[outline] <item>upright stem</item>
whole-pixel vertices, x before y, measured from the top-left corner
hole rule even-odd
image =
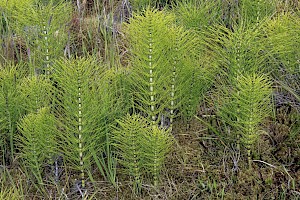
[[[252,169],[252,163],[251,156],[251,152],[250,148],[247,148],[247,152],[248,160],[249,169]]]
[[[82,134],[82,102],[81,95],[82,97],[81,88],[81,81],[82,80],[78,79],[78,126],[79,136],[78,134],[79,140],[79,152],[80,162],[81,180],[81,185],[83,189],[85,186],[84,174],[84,170],[83,151]]]
[[[178,61],[178,60],[177,54],[176,57],[175,56],[174,61],[173,65],[174,64],[172,72],[172,76],[171,89],[171,100],[170,104],[171,102],[170,117],[170,127],[172,130],[173,124],[174,115],[175,99],[175,91],[176,77],[176,73]],[[176,45],[175,49],[176,55],[177,53],[178,55],[178,39],[176,36]]]
[[[49,48],[48,35],[48,31],[46,25],[44,25],[43,27],[44,31],[43,29],[45,44],[45,49],[46,53],[45,57],[46,67],[45,65],[46,69],[45,74],[48,75],[50,74],[49,67],[49,59],[50,61],[49,54]]]
[[[14,145],[13,141],[14,133],[12,119],[10,118],[12,118],[11,114],[9,110],[9,105],[8,96],[5,97],[6,101],[6,109],[8,120],[9,131],[10,143],[10,149],[11,157],[12,161],[14,157]]]
[[[150,89],[150,98],[151,106],[150,104],[151,110],[151,118],[152,124],[154,127],[156,122],[155,109],[155,104],[154,87],[154,81],[152,61],[152,44],[153,46],[152,39],[152,30],[150,30],[149,36],[149,56],[148,54],[149,62],[149,71],[150,79],[149,77]]]

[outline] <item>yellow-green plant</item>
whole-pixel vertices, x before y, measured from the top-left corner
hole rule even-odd
[[[66,25],[71,14],[71,5],[63,0],[58,3],[51,1],[44,3],[34,0],[17,1],[13,0],[14,1],[3,1],[0,5],[4,5],[4,13],[7,19],[7,22],[11,31],[16,33],[17,36],[26,41],[27,55],[31,68],[31,74],[50,74],[50,67],[54,60],[64,55],[64,49],[67,44],[68,35],[66,31]]]
[[[132,71],[130,76],[132,88],[132,92],[134,96],[136,108],[147,115],[147,118],[154,124],[160,122],[161,116],[167,107],[169,106],[172,69],[170,63],[170,57],[171,37],[169,29],[171,24],[174,19],[173,15],[166,15],[165,13],[155,10],[148,9],[144,11],[143,15],[136,15],[132,18],[131,18],[126,30],[128,34],[130,45]]]
[[[240,4],[240,18],[243,20],[247,20],[249,24],[250,23],[259,23],[267,17],[268,18],[272,16],[276,11],[276,4],[279,2],[276,0],[242,0]]]
[[[154,124],[159,124],[164,127],[165,117],[170,118],[171,125],[175,116],[175,110],[181,109],[182,113],[194,113],[185,110],[197,107],[201,90],[204,85],[202,76],[205,76],[198,63],[196,57],[196,52],[194,45],[198,42],[196,34],[191,30],[184,30],[184,28],[175,25],[175,19],[173,14],[167,14],[161,11],[153,10],[147,8],[142,15],[135,15],[127,26],[127,30],[130,46],[131,71],[130,80],[136,108],[147,116],[148,119]]]
[[[248,156],[249,168],[251,168],[251,149],[252,147],[259,137],[259,132],[261,129],[261,124],[265,118],[271,114],[271,96],[272,92],[271,83],[267,76],[263,75],[258,75],[255,73],[248,75],[241,75],[236,77],[236,83],[231,89],[227,87],[227,91],[224,91],[223,101],[221,105],[218,110],[218,114],[222,119],[225,123],[233,128],[232,133],[240,135],[240,140],[247,150]]]
[[[113,133],[113,138],[114,144],[118,150],[119,160],[120,164],[124,166],[127,174],[134,178],[134,184],[135,192],[140,193],[142,183],[144,178],[149,175],[152,180],[155,187],[157,187],[160,176],[160,173],[163,168],[163,165],[167,155],[170,151],[170,148],[172,144],[172,137],[170,134],[170,128],[167,132],[165,129],[161,129],[156,126],[154,126],[145,118],[139,115],[135,114],[131,116],[129,114],[121,120],[118,120],[118,125]]]
[[[259,25],[253,24],[247,24],[247,20],[241,22],[241,23],[233,27],[233,30],[222,26],[218,26],[215,28],[211,29],[211,33],[207,34],[208,48],[212,49],[211,55],[216,59],[218,64],[223,70],[221,73],[221,75],[228,78],[222,79],[222,81],[228,80],[227,84],[233,84],[237,76],[266,70],[267,69],[270,53],[266,47],[267,41],[265,37],[263,37],[262,30],[263,24]]]
[[[22,105],[23,109],[27,111],[27,113],[37,112],[40,108],[50,106],[53,90],[52,82],[48,79],[43,76],[28,76],[30,77],[25,77],[21,82],[18,87],[20,94],[19,98],[22,99],[23,103]]]
[[[19,142],[19,146],[20,156],[22,160],[24,166],[27,170],[33,176],[32,178],[33,182],[37,181],[38,184],[43,184],[43,172],[45,167],[47,163],[51,163],[57,153],[57,125],[55,117],[51,114],[49,108],[43,107],[36,112],[26,115],[20,122],[18,127],[20,131],[20,135],[16,136],[16,140]]]
[[[103,145],[105,144],[107,131],[106,127],[109,125],[109,112],[112,112],[113,101],[115,97],[110,89],[112,80],[106,76],[110,72],[105,72],[105,67],[92,58],[81,58],[83,59],[60,60],[55,63],[55,70],[53,73],[53,81],[57,84],[54,101],[56,105],[55,110],[55,114],[60,122],[61,135],[60,146],[64,158],[69,163],[70,167],[80,172],[81,187],[85,187],[86,174],[90,173],[91,165],[96,161],[92,158],[103,152]]]
[[[198,53],[203,55],[203,52],[199,52],[197,48],[201,46],[199,38],[197,34],[192,30],[184,30],[184,28],[180,26],[175,26],[169,31],[171,32],[170,36],[172,40],[170,48],[169,60],[171,68],[170,74],[171,72],[170,95],[169,99],[170,103],[169,108],[170,112],[169,116],[171,125],[172,125],[173,120],[176,116],[175,111],[179,109],[179,111],[184,118],[188,120],[195,114],[198,105],[203,92],[209,87],[209,67],[203,65],[199,59],[203,58],[199,55],[195,55]]]
[[[221,6],[219,1],[209,1],[187,0],[182,0],[184,1],[178,3],[178,5],[175,9],[176,15],[177,20],[179,24],[188,29],[193,29],[199,31],[204,31],[210,26],[221,20]]]
[[[117,121],[119,126],[120,127],[116,127],[113,133],[113,139],[114,145],[118,151],[118,155],[120,164],[124,166],[127,174],[132,177],[133,177],[134,181],[134,189],[136,193],[140,193],[142,182],[143,175],[144,175],[142,159],[142,150],[141,141],[144,133],[147,129],[148,123],[146,119],[138,115],[134,115],[132,116],[128,115],[122,119]]]
[[[143,133],[143,137],[141,141],[140,141],[142,152],[142,159],[143,167],[148,174],[152,177],[153,181],[154,187],[157,187],[159,182],[160,176],[160,174],[164,166],[164,163],[169,152],[170,152],[173,140],[172,141],[172,137],[170,133],[170,129],[167,130],[152,126],[149,130]]]
[[[1,146],[0,149],[2,156],[3,165],[5,165],[7,160],[8,162],[14,159],[15,147],[14,137],[17,131],[17,123],[19,119],[22,115],[24,111],[22,107],[23,103],[21,98],[19,98],[20,92],[18,87],[22,79],[25,75],[24,71],[23,66],[19,65],[20,66],[14,66],[8,65],[6,66],[0,66],[0,111],[1,109],[0,116],[0,134],[1,132],[0,141]]]
[[[277,16],[272,19],[268,21],[268,23],[265,27],[265,33],[268,39],[268,46],[273,56],[275,67],[272,68],[272,74],[279,83],[286,90],[293,96],[299,99],[299,92],[300,66],[299,62],[300,54],[299,50],[300,46],[300,31],[299,27],[300,25],[299,21],[300,17],[291,13],[287,12]]]

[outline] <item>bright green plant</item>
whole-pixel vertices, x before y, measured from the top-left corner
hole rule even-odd
[[[101,150],[100,152],[94,152],[93,157],[96,164],[102,175],[110,182],[116,187],[116,164],[115,153],[114,149],[112,145],[112,128],[117,124],[115,120],[124,116],[128,111],[131,105],[130,98],[129,94],[127,90],[128,84],[126,80],[126,74],[120,70],[116,70],[107,72],[104,78],[105,80],[100,82],[103,89],[99,102],[99,105],[101,105],[101,112],[99,112],[97,118],[102,120],[98,124],[102,126],[102,133],[105,134],[104,145],[100,144],[99,146]]]
[[[225,1],[220,1],[221,7],[222,16],[222,20],[225,26],[230,29],[234,28],[234,26],[247,22],[247,24],[258,24],[260,21],[272,16],[275,13],[277,0],[268,0],[264,1],[260,0],[242,0],[238,1],[234,0],[229,0]]]
[[[130,2],[134,11],[143,11],[141,10],[145,9],[150,6],[152,8],[159,8],[157,9],[163,8],[174,5],[178,2],[180,2],[180,0],[132,0]]]
[[[189,116],[193,115],[196,108],[199,102],[199,97],[202,90],[208,85],[203,81],[207,77],[205,73],[206,69],[202,70],[196,53],[198,51],[194,44],[198,44],[197,35],[191,30],[184,30],[182,27],[174,25],[174,15],[165,13],[158,11],[147,9],[142,16],[137,14],[127,26],[127,30],[130,44],[132,73],[130,77],[135,104],[136,108],[147,116],[148,119],[154,124],[159,124],[164,128],[166,115],[172,124],[175,114],[175,110],[179,109],[184,113]]]
[[[21,80],[25,74],[22,66],[12,66],[8,65],[4,67],[0,66],[0,111],[1,109],[0,116],[0,130],[1,136],[0,140],[3,165],[6,165],[5,159],[8,161],[12,161],[14,157],[15,150],[15,146],[14,137],[16,133],[17,129],[17,123],[20,117],[23,113],[23,109],[22,107],[23,103],[21,98],[19,98],[19,92],[18,87]]]
[[[172,137],[170,134],[170,128],[167,132],[165,129],[161,129],[156,126],[151,125],[146,119],[139,115],[128,115],[121,120],[118,120],[119,127],[115,128],[114,135],[114,143],[118,151],[119,155],[119,160],[120,164],[124,166],[127,174],[134,178],[134,184],[135,190],[138,194],[140,192],[142,181],[148,174],[153,181],[154,186],[157,187],[160,176],[160,173],[163,168],[163,165],[167,155],[170,151],[170,148],[172,144]]]
[[[206,59],[203,59],[204,53],[199,50],[201,45],[199,39],[198,35],[192,30],[184,30],[181,26],[176,26],[170,29],[172,42],[170,54],[171,75],[170,98],[170,106],[169,108],[170,112],[169,116],[171,125],[175,116],[175,110],[179,110],[180,114],[187,120],[191,119],[191,118],[195,113],[200,101],[202,95],[209,87],[209,76],[211,72],[212,67],[204,64]]]
[[[171,92],[170,90],[172,69],[170,63],[170,55],[171,40],[169,28],[174,18],[173,16],[164,14],[163,12],[148,9],[141,15],[136,15],[131,19],[129,24],[127,24],[127,29],[130,45],[131,59],[132,73],[130,77],[132,86],[132,90],[136,104],[136,108],[147,115],[147,117],[153,124],[157,124],[160,120],[162,114],[169,105]]]
[[[267,17],[271,17],[276,11],[276,3],[279,1],[275,0],[263,0],[265,1],[259,0],[242,0],[240,4],[241,15],[241,19],[245,20],[249,23],[259,23]]]
[[[172,137],[170,134],[170,128],[169,130],[161,129],[157,127],[151,127],[151,129],[150,130],[143,133],[143,137],[141,141],[140,141],[143,154],[142,155],[143,167],[146,171],[149,175],[150,174],[153,180],[154,187],[158,186],[159,179],[160,177],[160,173],[164,166],[164,163],[172,145]]]
[[[212,42],[208,44],[208,48],[214,49],[211,53],[217,61],[219,66],[223,68],[224,72],[221,74],[226,76],[229,84],[233,84],[237,76],[243,74],[247,74],[265,70],[267,69],[270,54],[265,46],[267,44],[267,40],[263,37],[262,32],[262,25],[258,27],[255,25],[250,25],[241,21],[240,25],[234,26],[234,30],[231,30],[223,26],[218,26],[217,29],[212,29],[213,33],[207,36],[208,37],[207,41]]]
[[[41,185],[43,184],[43,170],[47,163],[51,164],[51,162],[54,158],[57,153],[57,143],[56,139],[57,135],[56,120],[54,116],[50,113],[49,108],[43,107],[36,112],[26,115],[20,122],[18,127],[21,134],[15,137],[19,142],[20,157],[21,157],[24,165],[28,172],[34,177],[31,179]]]
[[[113,140],[114,144],[118,151],[119,163],[125,167],[125,173],[133,177],[134,181],[134,189],[136,193],[140,193],[141,188],[142,184],[142,180],[144,173],[143,169],[142,150],[141,140],[143,139],[143,135],[147,128],[148,124],[146,119],[138,115],[134,115],[132,116],[128,115],[121,120],[118,120],[119,127],[116,127],[113,133]]]
[[[53,89],[52,84],[50,80],[44,77],[40,76],[39,77],[35,76],[31,76],[29,77],[25,77],[21,82],[18,88],[20,92],[20,94],[19,98],[24,102],[22,106],[23,106],[24,111],[25,110],[29,113],[33,112],[37,112],[39,108],[51,106],[50,105]]]
[[[273,69],[272,73],[274,77],[278,80],[282,82],[286,85],[290,85],[294,90],[299,84],[297,82],[299,79],[300,70],[299,67],[299,61],[300,55],[299,51],[300,45],[299,47],[300,42],[299,17],[290,13],[285,13],[278,16],[269,21],[265,28],[265,32],[268,38],[268,45],[275,61],[274,63],[277,64],[277,68]]]
[[[55,71],[53,74],[53,79],[57,84],[56,96],[55,101],[56,105],[55,112],[60,122],[61,130],[61,141],[60,146],[65,159],[66,159],[72,168],[80,172],[80,177],[81,185],[84,189],[85,185],[86,174],[90,173],[91,165],[95,162],[92,158],[102,153],[103,146],[105,143],[107,130],[106,127],[109,126],[108,113],[113,105],[113,93],[109,90],[111,79],[106,78],[107,74],[104,70],[104,66],[103,66],[90,57],[85,59],[69,60],[61,60],[55,63]]]
[[[249,75],[241,75],[237,77],[236,84],[231,89],[227,87],[224,91],[223,101],[221,105],[218,110],[218,114],[224,122],[233,128],[232,132],[240,136],[240,140],[245,146],[247,150],[248,154],[249,168],[251,167],[251,149],[253,145],[257,140],[259,136],[260,126],[264,119],[270,115],[272,106],[271,103],[271,93],[272,95],[271,83],[265,75],[259,75],[255,74]]]
[[[53,1],[49,1],[45,4],[38,1],[29,0],[20,2],[12,1],[2,2],[6,5],[4,11],[6,18],[11,20],[7,22],[11,30],[24,40],[26,40],[27,54],[31,68],[31,74],[49,74],[51,63],[56,59],[64,55],[64,49],[67,44],[66,24],[71,13],[70,3],[66,3],[65,1],[60,1],[60,3],[54,3]]]
[[[220,21],[221,12],[220,10],[220,6],[218,1],[204,1],[190,0],[186,0],[180,3],[179,3],[177,7],[175,8],[176,16],[180,25],[181,25],[188,29],[193,29],[198,31],[202,31],[206,29],[217,22]]]

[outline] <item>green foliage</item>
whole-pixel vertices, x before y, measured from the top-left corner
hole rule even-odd
[[[26,45],[29,50],[28,55],[31,66],[31,74],[49,73],[50,64],[56,59],[63,56],[63,50],[67,43],[66,23],[68,22],[71,11],[70,3],[63,1],[59,3],[54,3],[50,1],[46,4],[36,1],[22,1],[18,4],[15,0],[6,2],[4,13],[6,17],[12,21],[8,22],[11,29],[19,36],[26,41]]]
[[[132,3],[133,10],[137,11],[141,11],[147,8],[147,7],[156,8],[161,9],[159,8],[164,8],[169,7],[176,4],[182,0],[134,0],[130,2]]]
[[[0,61],[2,65],[0,69],[0,180],[1,184],[0,199],[41,198],[75,198],[80,192],[81,198],[111,199],[116,196],[123,199],[145,198],[150,194],[158,198],[184,199],[211,198],[215,195],[227,199],[246,199],[254,193],[260,198],[291,198],[297,195],[297,169],[299,157],[299,126],[300,72],[299,67],[300,21],[297,1],[259,0],[101,0],[92,1],[80,0],[0,0]],[[245,170],[244,158],[239,156],[246,150],[248,154],[249,170]],[[168,156],[174,140],[172,133],[178,142],[173,156]],[[134,195],[128,190],[128,176],[133,185]],[[166,181],[161,175],[168,173]],[[10,65],[8,61],[13,61],[17,66]],[[274,106],[271,98],[274,89]],[[227,177],[218,181],[215,177]],[[136,13],[129,19],[132,10]],[[194,116],[200,121],[191,121]]]
[[[19,98],[23,100],[24,104],[22,105],[24,110],[25,110],[29,113],[33,112],[37,112],[38,109],[49,106],[51,101],[53,89],[52,84],[49,79],[46,78],[41,76],[31,76],[23,79],[20,84],[18,88],[20,92],[20,94]]]
[[[242,0],[241,3],[241,20],[245,20],[249,23],[260,23],[262,19],[269,18],[276,12],[276,5],[278,1],[276,0],[263,0],[265,1],[259,0]]]
[[[207,38],[208,48],[212,49],[211,54],[217,62],[219,66],[223,68],[222,76],[228,77],[221,80],[222,81],[227,80],[229,84],[234,84],[237,76],[245,74],[249,74],[254,73],[259,71],[263,71],[267,72],[267,68],[270,55],[266,47],[267,41],[261,34],[261,26],[249,25],[242,23],[234,27],[234,31],[223,26],[217,26],[217,31],[215,28],[211,30],[211,33],[208,33]]]
[[[179,24],[183,26],[188,29],[193,29],[199,31],[203,31],[213,24],[214,24],[219,21],[220,21],[221,12],[220,10],[220,6],[218,1],[203,1],[191,0],[187,0],[180,3],[178,3],[178,5],[175,10],[175,11],[177,15],[176,16],[178,19]]]
[[[25,73],[21,66],[13,67],[15,66],[8,66],[4,67],[4,68],[0,66],[0,111],[1,109],[0,116],[0,131],[1,135],[0,142],[1,146],[0,149],[3,159],[9,159],[13,160],[14,156],[15,149],[15,144],[13,139],[17,129],[17,123],[20,117],[23,113],[22,105],[23,103],[21,98],[19,98],[19,93],[18,86]],[[4,160],[2,160],[4,165],[6,164]]]
[[[271,93],[272,95],[271,83],[265,75],[259,75],[255,74],[249,75],[241,75],[237,77],[236,84],[231,89],[227,87],[224,91],[223,101],[218,109],[218,114],[226,124],[233,128],[232,130],[234,134],[240,136],[240,139],[247,149],[250,150],[255,142],[256,142],[259,136],[260,125],[266,117],[270,116],[272,107],[271,104]],[[250,159],[249,162],[250,165]]]
[[[128,115],[121,120],[118,120],[119,127],[116,128],[114,132],[114,143],[118,151],[119,158],[119,162],[125,167],[126,173],[134,178],[134,181],[136,192],[139,193],[141,188],[142,180],[146,175],[150,175],[153,181],[155,187],[157,187],[160,174],[163,167],[164,162],[172,144],[172,138],[169,131],[163,130],[165,129],[160,129],[156,126],[152,126],[146,119],[139,115]]]
[[[51,162],[54,158],[57,153],[57,143],[56,139],[57,137],[56,120],[54,116],[50,113],[49,108],[45,107],[39,109],[36,113],[32,113],[25,116],[20,122],[18,127],[21,133],[20,135],[16,136],[16,138],[19,143],[20,156],[26,169],[33,175],[32,180],[38,182],[38,184],[43,184],[43,171],[47,163],[51,164]]]
[[[110,80],[109,72],[105,72],[105,67],[90,57],[85,59],[69,60],[61,60],[55,63],[55,71],[53,74],[53,78],[57,85],[56,98],[54,99],[56,104],[56,114],[59,119],[62,132],[61,133],[60,145],[65,158],[73,169],[80,171],[81,175],[82,187],[85,187],[85,174],[90,171],[91,166],[94,162],[92,158],[102,153],[103,146],[106,141],[107,128],[111,119],[110,115],[117,112],[114,106],[118,106],[114,99],[116,94],[110,90]]]
[[[157,187],[160,175],[160,173],[164,167],[164,163],[169,152],[170,152],[172,143],[172,137],[170,134],[170,130],[160,129],[157,127],[153,127],[147,131],[143,132],[143,138],[138,142],[141,144],[142,154],[143,166],[146,172],[152,176],[154,187]]]
[[[204,36],[195,32],[191,30],[186,31],[178,27],[179,28],[174,29],[176,37],[172,44],[178,44],[173,46],[173,59],[176,58],[175,62],[173,61],[173,66],[176,66],[176,76],[176,86],[177,91],[176,100],[178,103],[178,107],[175,107],[180,110],[180,115],[186,120],[188,121],[196,114],[199,104],[203,99],[206,93],[209,89],[214,81],[214,77],[219,70],[217,63],[205,50],[204,40]]]
[[[136,108],[146,114],[148,119],[154,123],[158,123],[161,115],[169,105],[172,68],[169,61],[170,57],[171,37],[169,28],[175,17],[153,10],[148,9],[141,15],[136,15],[131,19],[129,24],[127,24],[127,31],[130,44],[132,73],[130,77],[131,81],[133,95],[136,100]]]
[[[300,56],[299,49],[300,40],[299,17],[290,13],[286,13],[275,17],[271,20],[269,20],[264,30],[268,38],[268,45],[273,54],[275,59],[283,65],[284,70],[291,74],[295,74],[299,73],[299,60]],[[283,71],[283,69],[278,69],[274,75],[279,78],[282,73],[278,71]]]
[[[276,11],[276,7],[278,2],[277,0],[268,0],[264,1],[260,0],[242,0],[238,1],[234,0],[229,0],[225,1],[220,1],[222,14],[222,20],[224,23],[224,25],[228,28],[232,29],[234,26],[247,22],[247,24],[257,24],[266,18],[270,18]]]
[[[184,30],[182,27],[174,25],[174,16],[170,14],[165,14],[162,12],[147,9],[143,15],[138,15],[133,18],[127,26],[129,40],[130,44],[132,73],[130,77],[133,95],[136,102],[135,107],[143,113],[146,114],[148,119],[154,124],[163,124],[162,116],[169,116],[172,125],[175,114],[175,110],[180,108],[184,116],[190,117],[194,114],[200,99],[200,94],[207,89],[209,84],[208,77],[209,74],[207,69],[200,65],[198,53],[201,45],[197,46],[198,42],[197,35],[191,30]]]
[[[143,139],[143,135],[147,130],[147,120],[138,115],[134,115],[132,116],[128,115],[123,119],[117,121],[119,125],[113,132],[113,139],[114,145],[118,150],[118,155],[120,164],[124,166],[126,170],[125,173],[133,177],[134,179],[134,186],[137,193],[139,193],[141,188],[142,180],[144,173],[143,169],[142,150],[141,140]]]

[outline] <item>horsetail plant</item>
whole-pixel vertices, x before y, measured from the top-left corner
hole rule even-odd
[[[249,24],[246,19],[245,21],[241,20],[240,23],[232,27],[232,30],[223,26],[218,26],[218,30],[212,29],[212,34],[207,34],[208,48],[212,49],[211,54],[217,61],[216,62],[220,69],[219,79],[217,79],[218,88],[216,94],[220,92],[221,94],[221,103],[223,97],[222,93],[226,93],[237,86],[237,77],[244,76],[255,73],[267,71],[268,61],[270,57],[270,54],[267,50],[264,44],[266,44],[266,39],[262,36],[261,31],[264,24]],[[237,150],[240,150],[240,138],[241,136],[239,132],[235,132]],[[236,113],[236,120],[239,124],[239,115]],[[228,127],[227,132],[230,133],[230,127]],[[239,107],[235,112],[239,113]]]
[[[170,134],[171,129],[166,130],[162,129],[157,126],[153,126],[147,119],[139,115],[133,114],[132,116],[128,115],[122,119],[118,121],[119,127],[115,128],[114,135],[114,142],[117,149],[119,153],[119,160],[120,164],[124,166],[127,174],[134,178],[134,186],[136,194],[141,192],[142,181],[148,174],[153,181],[154,187],[157,187],[160,176],[160,173],[167,155],[170,151],[170,148],[172,144],[172,137]]]
[[[241,75],[237,77],[236,84],[232,89],[232,91],[227,93],[225,96],[224,104],[220,107],[218,114],[225,122],[232,127],[234,132],[240,136],[240,140],[245,147],[247,151],[248,160],[249,168],[251,168],[251,149],[253,145],[257,140],[259,136],[260,126],[264,119],[271,114],[271,93],[272,95],[271,83],[266,75],[258,75],[255,73],[248,75]]]
[[[53,79],[57,84],[56,96],[55,100],[56,106],[55,112],[60,122],[61,132],[61,141],[60,145],[64,157],[72,167],[74,169],[80,172],[80,183],[82,188],[85,188],[85,184],[86,174],[88,174],[92,164],[94,163],[93,159],[94,153],[101,153],[101,148],[105,141],[105,133],[103,125],[107,123],[106,116],[102,114],[107,103],[103,104],[101,103],[106,101],[105,95],[107,91],[107,85],[108,80],[103,78],[105,75],[104,67],[91,58],[84,58],[86,59],[68,60],[61,60],[56,62],[55,67],[55,71],[53,74]]]
[[[4,12],[6,12],[9,18],[14,19],[10,23],[11,29],[21,38],[26,41],[27,53],[32,75],[46,74],[50,75],[50,64],[56,59],[64,55],[64,49],[67,42],[66,25],[71,12],[71,5],[62,0],[57,3],[51,0],[46,3],[44,3],[37,1],[26,0],[19,4],[14,1],[7,1]]]
[[[0,66],[0,110],[1,110],[0,114],[0,118],[1,126],[0,124],[1,139],[2,143],[1,150],[3,161],[4,166],[8,160],[8,163],[13,160],[15,152],[15,143],[14,139],[17,129],[17,123],[19,119],[22,115],[24,111],[22,107],[23,104],[22,99],[19,98],[19,92],[18,87],[22,78],[26,75],[22,65],[14,66],[8,65],[4,67]]]
[[[23,109],[29,113],[37,112],[40,108],[50,106],[51,99],[52,97],[53,87],[51,81],[43,76],[31,76],[23,78],[18,88],[20,92],[20,97],[23,101]]]
[[[170,63],[170,50],[171,43],[169,27],[174,19],[173,15],[167,15],[156,10],[152,10],[148,8],[143,13],[143,15],[136,15],[130,19],[130,23],[126,25],[130,44],[132,72],[130,76],[132,88],[132,92],[136,101],[135,107],[146,115],[149,120],[154,125],[162,122],[161,117],[164,112],[169,106],[171,90],[170,91],[172,71]]]
[[[23,163],[25,167],[30,173],[33,177],[33,182],[37,181],[38,185],[43,185],[43,170],[46,166],[47,162],[52,161],[54,157],[57,152],[57,140],[56,142],[57,135],[56,120],[54,116],[50,113],[50,109],[47,107],[41,107],[37,112],[26,115],[20,122],[18,126],[21,133],[20,135],[16,136],[16,140],[20,142],[20,148],[19,146],[20,153]]]
[[[143,167],[147,173],[147,174],[151,174],[150,175],[153,180],[153,184],[155,188],[157,188],[159,183],[160,175],[161,170],[163,169],[164,163],[173,143],[172,137],[170,133],[171,129],[165,130],[167,129],[161,129],[157,127],[150,127],[149,131],[147,131],[143,132],[143,137],[141,141],[140,141],[142,152]]]
[[[118,151],[119,163],[125,167],[125,173],[134,178],[133,182],[134,192],[138,194],[141,192],[142,180],[144,173],[143,168],[142,151],[142,147],[140,144],[144,133],[148,128],[148,123],[146,119],[138,115],[134,115],[130,116],[129,114],[120,120],[117,120],[119,127],[116,127],[113,133],[113,139],[114,145]]]
[[[175,117],[175,110],[181,109],[179,110],[185,117],[194,115],[194,109],[196,109],[201,91],[201,89],[195,85],[201,85],[205,82],[199,83],[204,80],[196,75],[203,72],[198,65],[198,63],[194,54],[195,50],[195,45],[199,42],[195,33],[191,30],[185,30],[179,26],[174,26],[170,31],[172,32],[171,36],[172,42],[170,54],[171,75],[170,98],[170,116],[169,114],[170,122],[171,127]]]

